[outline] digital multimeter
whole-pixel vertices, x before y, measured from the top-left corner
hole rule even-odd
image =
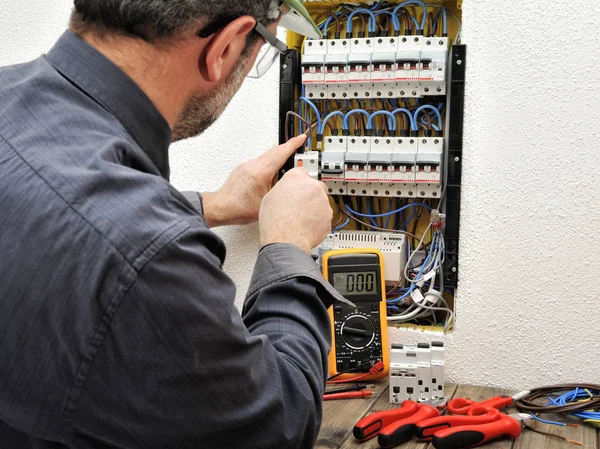
[[[380,361],[384,364],[384,371],[360,378],[363,380],[371,380],[385,377],[389,371],[389,356],[387,332],[387,323],[386,292],[384,278],[383,256],[379,250],[359,248],[329,251],[323,255],[322,262],[323,275],[339,293],[356,305],[334,304],[329,310],[332,327],[332,347],[329,357],[329,377],[344,372],[349,372],[335,378],[340,380],[349,379],[368,372],[373,365]]]

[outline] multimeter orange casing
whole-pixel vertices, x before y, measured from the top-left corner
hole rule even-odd
[[[379,333],[381,342],[381,360],[384,365],[383,370],[375,374],[363,377],[361,377],[360,381],[375,380],[386,377],[389,373],[390,361],[388,342],[387,321],[387,305],[385,295],[386,290],[385,285],[384,273],[383,254],[377,249],[354,248],[352,249],[331,250],[324,254],[322,258],[322,267],[323,275],[327,281],[331,282],[329,278],[329,259],[336,256],[353,255],[376,254],[379,259],[379,264],[381,284],[380,298],[378,311],[379,317],[379,327],[375,330]],[[332,347],[328,357],[329,373],[329,377],[333,376],[338,374],[337,367],[337,351],[335,325],[334,306],[331,306],[328,311],[331,323]],[[352,379],[367,372],[369,367],[363,371],[359,371],[340,375],[336,377],[336,380],[341,380]],[[349,300],[352,301],[350,296]]]

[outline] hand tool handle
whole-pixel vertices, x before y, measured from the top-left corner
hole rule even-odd
[[[422,441],[430,441],[435,433],[441,430],[453,427],[469,425],[477,425],[484,424],[501,419],[501,413],[495,409],[487,409],[485,414],[483,414],[476,416],[455,416],[447,415],[431,418],[417,423],[415,430],[415,434],[416,438]]]
[[[349,399],[360,398],[364,398],[372,396],[372,391],[368,390],[361,390],[363,391],[347,392],[335,393],[325,394],[323,398],[324,401],[328,400]]]
[[[501,415],[500,419],[486,424],[461,426],[438,431],[434,435],[432,441],[433,446],[437,449],[462,449],[474,447],[492,440],[503,437],[517,438],[521,432],[521,423],[515,419],[505,415]]]
[[[374,437],[378,434],[380,430],[398,420],[403,419],[416,413],[421,405],[413,401],[407,400],[402,402],[401,407],[386,411],[373,413],[369,415],[357,422],[353,430],[353,434],[355,438],[361,441],[365,441]]]
[[[435,417],[439,417],[440,413],[436,408],[428,405],[421,404],[419,410],[414,414],[410,416],[392,423],[381,430],[378,437],[378,444],[385,449],[399,445],[411,439],[415,432],[416,424],[424,420]]]
[[[450,401],[448,405],[448,411],[453,414],[458,415],[467,415],[474,407],[485,407],[489,408],[502,409],[512,404],[513,400],[512,396],[502,395],[503,396],[498,396],[479,402],[463,398],[457,398]]]

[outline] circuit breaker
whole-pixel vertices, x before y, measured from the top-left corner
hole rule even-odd
[[[391,403],[400,403],[405,400],[413,400],[419,402],[436,401],[444,398],[444,346],[442,342],[431,342],[433,343],[401,344],[393,344],[391,350],[389,399]]]

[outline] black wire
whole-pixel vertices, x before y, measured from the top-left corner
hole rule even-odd
[[[340,372],[337,374],[328,378],[327,381],[330,381],[340,376],[340,375],[350,373],[357,372],[359,368],[363,365],[368,364],[370,365],[370,361],[366,361],[359,364],[353,368],[350,369],[345,371]]]

